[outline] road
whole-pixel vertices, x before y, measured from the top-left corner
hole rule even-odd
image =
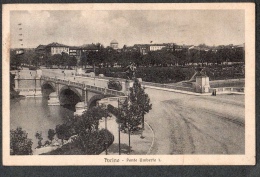
[[[217,95],[216,97],[210,96],[196,96],[158,90],[147,88],[146,91],[149,95],[154,108],[145,116],[145,120],[151,125],[155,133],[155,142],[151,154],[243,154],[245,150],[245,122],[244,117],[245,113],[244,102],[244,95]]]

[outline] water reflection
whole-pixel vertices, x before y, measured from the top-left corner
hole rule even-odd
[[[56,125],[64,123],[68,120],[68,118],[73,116],[73,105],[64,107],[60,106],[48,106],[48,100],[47,97],[37,98],[15,99],[10,100],[10,126],[12,130],[19,126],[23,128],[28,133],[28,137],[32,139],[33,143],[33,148],[37,147],[37,141],[34,135],[38,131],[42,132],[43,142],[47,140],[48,132],[49,129],[55,129]]]

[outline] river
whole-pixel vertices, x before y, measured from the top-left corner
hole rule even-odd
[[[42,138],[43,136],[42,144],[47,140],[48,132],[49,129],[55,129],[56,125],[61,124],[66,122],[70,116],[73,116],[73,110],[60,106],[47,106],[47,98],[41,97],[31,98],[19,99],[11,99],[10,104],[10,123],[11,129],[15,129],[19,126],[28,133],[28,138],[32,139],[33,143],[33,148],[37,147],[37,139],[35,138],[35,134],[37,131],[42,132]]]

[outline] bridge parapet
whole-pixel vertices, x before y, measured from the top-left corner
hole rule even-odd
[[[76,87],[81,89],[93,91],[100,92],[106,95],[123,96],[125,95],[125,93],[120,91],[115,90],[102,87],[95,86],[82,83],[68,80],[66,80],[58,78],[50,77],[46,76],[42,76],[41,79],[48,81],[51,81],[56,83],[60,83],[62,84],[71,86]]]

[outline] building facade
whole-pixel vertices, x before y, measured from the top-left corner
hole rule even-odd
[[[162,50],[164,47],[165,49],[167,45],[163,44],[152,44],[154,45],[149,45],[149,51],[153,51]]]
[[[46,44],[45,51],[47,55],[48,56],[52,56],[56,54],[62,54],[63,52],[69,54],[69,46],[64,45],[62,44],[56,43],[52,43],[47,45]]]

